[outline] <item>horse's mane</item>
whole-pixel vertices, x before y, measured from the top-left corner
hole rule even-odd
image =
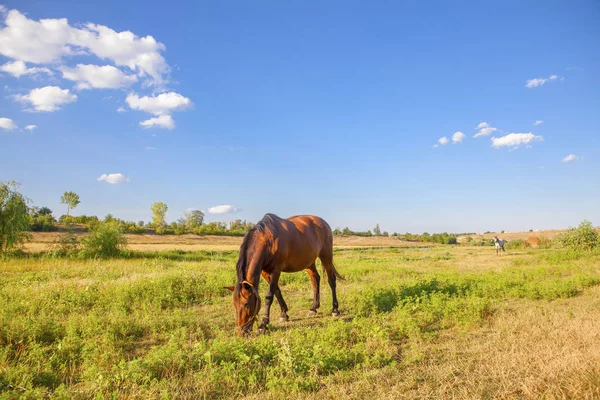
[[[242,282],[246,279],[247,259],[247,253],[249,248],[254,241],[255,233],[265,233],[268,231],[275,232],[277,221],[279,217],[273,214],[266,214],[256,225],[247,232],[240,247],[239,259],[236,266],[238,278],[238,282]]]

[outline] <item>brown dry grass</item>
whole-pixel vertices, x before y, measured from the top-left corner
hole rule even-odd
[[[600,287],[595,287],[578,297],[550,302],[519,300],[502,307],[487,326],[467,332],[446,332],[434,341],[414,341],[405,345],[402,357],[404,361],[400,368],[389,368],[368,373],[358,382],[347,382],[330,386],[325,390],[306,398],[389,399],[409,398],[423,399],[600,399],[600,393]]]
[[[502,239],[508,241],[519,239],[526,240],[533,237],[552,239],[558,235],[566,230],[539,230],[541,231],[527,232],[520,232],[498,233],[479,234],[469,235],[462,235],[457,238],[459,243],[466,242],[467,238],[470,236],[472,239],[477,241],[483,239],[487,240],[491,240],[495,235]]]
[[[178,250],[190,251],[207,250],[222,251],[239,249],[243,237],[216,236],[180,235],[165,235],[145,234],[141,235],[125,234],[128,244],[127,249],[139,251],[155,251]],[[369,237],[347,236],[335,236],[334,241],[334,247],[341,248],[384,247],[399,247],[432,246],[428,244],[410,242],[402,242],[393,237]],[[47,250],[52,244],[56,243],[61,233],[57,232],[37,232],[31,234],[31,240],[25,246],[26,251],[38,252]],[[79,238],[85,237],[87,233],[76,233]]]

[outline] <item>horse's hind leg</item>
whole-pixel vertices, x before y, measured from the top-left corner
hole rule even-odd
[[[278,284],[277,283],[274,293],[273,293],[279,304],[281,309],[280,317],[280,321],[284,322],[289,320],[289,316],[287,314],[288,308],[282,296],[280,288]],[[264,271],[262,271],[262,275],[265,280],[270,284],[271,280],[271,275],[267,273]]]
[[[336,289],[336,279],[337,279],[334,265],[333,264],[333,253],[332,249],[325,252],[325,254],[322,253],[319,257],[327,274],[328,278],[328,282],[332,292],[332,316],[339,316],[340,314],[338,307],[339,307],[337,298]]]
[[[307,270],[312,283],[313,289],[313,303],[309,313],[313,315],[317,313],[317,310],[320,306],[320,276],[317,270],[315,263],[313,263]]]

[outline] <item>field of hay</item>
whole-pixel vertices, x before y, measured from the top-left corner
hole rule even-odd
[[[322,282],[321,312],[315,317],[307,316],[313,293],[306,273],[282,274],[282,293],[289,305],[291,322],[281,324],[274,318],[268,334],[247,339],[234,335],[234,313],[229,292],[222,287],[234,283],[237,251],[172,251],[139,253],[136,258],[105,260],[62,259],[42,256],[0,259],[0,398],[253,398],[258,399],[305,398],[600,398],[600,253],[557,250],[528,249],[497,257],[493,248],[454,246],[365,248],[370,241],[339,241],[334,261],[345,280],[338,282],[341,318],[330,318],[331,297],[325,278]],[[224,246],[234,246],[240,238],[219,238]],[[173,243],[155,243],[159,248]],[[279,311],[275,303],[272,316]]]
[[[125,234],[128,244],[127,248],[136,251],[150,252],[171,250],[194,251],[208,250],[213,251],[219,251],[238,250],[243,237],[215,236],[202,236],[189,234],[183,235],[164,235],[146,234],[142,235],[132,234]],[[387,247],[414,247],[416,243],[403,242],[394,237],[370,237],[348,236],[335,236],[333,245],[337,248]],[[30,234],[31,238],[25,245],[26,250],[32,252],[41,252],[46,251],[57,242],[61,232],[35,232]],[[77,236],[82,237],[87,234],[79,232]]]

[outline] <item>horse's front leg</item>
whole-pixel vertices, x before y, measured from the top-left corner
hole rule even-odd
[[[273,301],[274,296],[278,289],[278,280],[280,275],[280,271],[276,270],[271,273],[268,291],[265,297],[265,308],[264,312],[263,319],[258,329],[258,333],[264,333],[267,329],[269,322],[270,308]]]
[[[281,309],[280,316],[280,320],[281,322],[285,322],[289,321],[289,317],[287,313],[288,312],[288,308],[283,298],[279,285],[278,284],[274,294],[275,297],[278,301]],[[262,271],[262,275],[268,284],[270,284],[271,280],[271,275],[264,271]]]

